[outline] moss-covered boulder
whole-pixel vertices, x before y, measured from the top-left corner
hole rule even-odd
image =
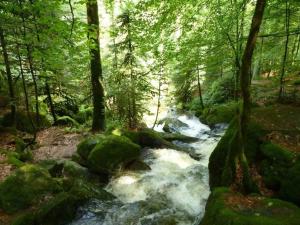
[[[231,192],[228,188],[216,188],[211,194],[208,200],[204,217],[200,225],[296,225],[300,224],[300,208],[291,203],[279,200],[257,196],[244,196],[238,193]]]
[[[296,163],[290,168],[287,171],[283,177],[281,181],[281,185],[279,193],[279,197],[285,200],[290,201],[300,206],[300,159],[298,159]]]
[[[292,167],[295,162],[295,156],[292,152],[277,145],[272,143],[265,143],[260,146],[260,151],[262,159],[261,163],[260,164],[260,172],[267,187],[275,191],[278,191],[281,187],[282,180],[285,179],[287,173],[290,167]]]
[[[29,115],[25,112],[18,111],[16,114],[16,127],[18,130],[30,133],[34,133],[35,129],[39,130],[40,129],[48,127],[51,125],[49,121],[47,119],[45,115],[39,115],[39,124],[37,123],[36,118],[36,113],[30,112]],[[11,115],[12,114],[8,113],[4,115],[2,125],[5,127],[13,126],[12,125]]]
[[[25,165],[17,169],[15,173],[8,177],[0,185],[0,208],[9,213],[13,213],[26,208],[37,202],[46,196],[59,192],[61,189],[57,181],[53,179],[50,175],[48,171],[40,167],[32,165]]]
[[[109,201],[114,199],[115,197],[101,188],[101,187],[85,181],[79,179],[75,179],[73,183],[71,188],[66,192],[61,192],[53,197],[48,201],[44,203],[36,210],[27,212],[15,219],[12,225],[62,225],[66,224],[70,222],[76,217],[77,209],[89,200],[93,198],[98,199],[104,201]]]
[[[184,135],[177,133],[160,133],[160,134],[162,137],[164,139],[171,142],[174,141],[178,141],[186,143],[191,143],[199,141],[199,139],[197,138]]]
[[[126,165],[125,168],[126,170],[135,171],[144,171],[151,170],[151,167],[144,162],[140,160],[136,160]]]
[[[233,159],[229,164],[232,166],[230,168],[226,168],[226,163],[227,157],[230,151],[234,151],[240,146],[236,139],[236,134],[238,127],[237,119],[234,119],[230,124],[227,130],[224,135],[221,139],[216,147],[210,157],[209,162],[210,187],[212,188],[220,186],[227,186],[231,184],[233,180],[235,175],[231,173],[235,171]],[[250,123],[248,127],[245,153],[249,163],[254,162],[258,154],[260,146],[263,141],[262,138],[265,134],[265,132],[258,125],[254,123]],[[230,171],[227,173],[223,173],[223,171]],[[226,177],[223,175],[226,174]]]
[[[133,142],[141,146],[142,147],[161,148],[165,147],[168,148],[175,148],[176,150],[176,146],[170,142],[164,139],[160,133],[152,130],[153,129],[141,129],[143,130],[133,131],[123,130],[121,133],[121,135],[126,137],[130,139]]]
[[[110,174],[112,173],[121,166],[132,161],[136,159],[140,156],[140,151],[141,149],[139,145],[135,144],[129,139],[123,136],[109,135],[102,138],[100,142],[93,148],[88,157],[87,162],[89,169],[96,173],[105,174]]]
[[[100,136],[93,136],[86,139],[85,139],[78,144],[77,149],[77,153],[83,158],[81,159],[87,160],[90,153],[95,146],[104,139],[104,137],[99,135]]]

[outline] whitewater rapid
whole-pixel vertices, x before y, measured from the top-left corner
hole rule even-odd
[[[197,225],[203,216],[207,199],[210,193],[208,181],[208,164],[209,156],[219,141],[224,129],[212,130],[207,126],[203,124],[194,116],[180,115],[175,118],[188,125],[179,129],[178,132],[185,135],[199,138],[199,141],[190,144],[176,143],[186,147],[190,152],[179,151],[172,149],[147,149],[142,160],[150,166],[151,170],[147,171],[131,172],[124,172],[112,178],[106,188],[106,190],[118,198],[112,201],[103,201],[93,200],[80,209],[79,216],[71,225]],[[192,158],[191,154],[199,156],[199,161]],[[157,125],[156,130],[160,131],[163,125]]]

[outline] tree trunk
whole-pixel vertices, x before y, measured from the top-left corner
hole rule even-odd
[[[47,80],[47,77],[45,83],[46,96],[47,94],[48,101],[50,108],[50,109],[54,122],[55,125],[57,122],[57,118],[55,112],[54,105],[52,99],[50,88],[49,84]]]
[[[6,41],[4,36],[4,32],[1,26],[0,29],[0,40],[2,48],[2,52],[5,65],[7,78],[9,90],[10,99],[11,113],[11,120],[13,127],[16,123],[16,113],[15,96],[13,84],[13,80],[10,65],[9,59],[7,51]]]
[[[25,46],[26,46],[27,54],[27,58],[29,65],[29,67],[33,82],[34,86],[35,97],[35,101],[36,121],[37,126],[39,127],[40,123],[39,104],[38,99],[39,94],[38,93],[38,89],[36,75],[34,71],[33,61],[32,52],[30,45],[26,43]],[[26,36],[27,36],[26,32],[25,19],[23,13],[21,13],[22,21],[22,31],[23,39],[26,40]],[[21,10],[23,9],[22,2],[23,1],[19,0],[19,5]],[[32,1],[31,4],[33,4]]]
[[[157,122],[160,108],[161,104],[160,100],[161,98],[161,94],[162,78],[163,74],[162,73],[162,66],[161,64],[161,69],[159,75],[159,81],[158,92],[158,96],[157,107],[155,120],[153,124],[152,129],[154,129]]]
[[[289,30],[290,20],[290,6],[288,0],[286,0],[286,20],[285,24],[286,32],[286,37],[285,48],[283,60],[282,64],[282,68],[280,78],[280,86],[278,100],[281,101],[284,95],[284,80],[286,69],[286,65],[288,54],[288,49],[290,34]]]
[[[197,67],[197,83],[198,89],[199,99],[202,110],[204,109],[204,104],[203,102],[202,91],[200,77],[200,70],[198,65]]]
[[[32,116],[30,114],[29,100],[28,95],[26,83],[24,73],[22,62],[22,60],[19,48],[19,44],[17,44],[17,55],[19,63],[19,65],[22,81],[23,88],[25,99],[25,103],[27,115],[33,129],[34,133],[34,140],[36,136],[36,129],[34,124],[32,120]]]
[[[103,131],[105,128],[105,107],[104,90],[102,85],[99,79],[103,80],[102,79],[102,69],[100,53],[99,29],[98,5],[97,1],[92,0],[88,0],[86,5],[87,9],[87,19],[89,28],[88,33],[90,58],[91,81],[93,97],[93,114],[92,131]]]
[[[242,60],[240,75],[240,83],[243,101],[242,110],[240,117],[239,128],[240,143],[241,143],[239,155],[239,159],[240,159],[243,171],[243,185],[246,191],[251,191],[251,179],[249,174],[249,170],[247,160],[244,153],[245,149],[245,145],[247,138],[247,130],[250,117],[251,108],[250,89],[250,73],[252,58],[256,43],[257,38],[262,21],[265,7],[266,5],[266,0],[257,0],[255,11],[253,17],[249,35]]]

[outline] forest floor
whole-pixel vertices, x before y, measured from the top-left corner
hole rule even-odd
[[[58,159],[70,158],[76,150],[76,147],[85,134],[72,132],[67,132],[64,127],[51,127],[37,133],[36,141],[37,143],[33,151],[33,162],[37,162],[41,160]],[[7,152],[11,152],[15,151],[15,135],[7,131],[2,131],[0,135],[1,135],[0,146],[0,182],[2,181],[13,172],[16,167],[9,163],[8,160]],[[18,136],[23,135],[25,134],[18,134]]]
[[[73,154],[76,150],[76,146],[77,146],[84,135],[79,133],[74,133],[66,132],[63,127],[51,127],[39,132],[37,135],[37,148],[33,151],[33,155],[34,161],[37,161],[49,159],[54,159],[71,158]]]
[[[258,107],[254,109],[252,114],[252,118],[266,130],[270,133],[267,135],[267,139],[271,141],[276,144],[277,144],[286,149],[300,154],[300,107],[298,106],[283,104],[276,104],[268,106]]]

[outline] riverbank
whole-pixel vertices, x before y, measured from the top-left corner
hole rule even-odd
[[[203,216],[205,204],[209,194],[208,177],[208,158],[221,136],[223,128],[213,131],[198,121],[195,117],[183,116],[176,116],[181,119],[181,127],[177,123],[167,124],[174,129],[178,129],[176,133],[160,133],[147,129],[138,131],[114,130],[106,134],[98,135],[63,132],[62,128],[52,128],[39,132],[37,149],[32,150],[33,158],[23,162],[19,155],[10,153],[10,157],[14,157],[13,169],[0,185],[0,192],[4,194],[0,199],[1,212],[0,217],[3,224],[25,225],[48,224],[95,224],[99,223],[118,224],[146,223],[151,224],[192,224]],[[16,146],[12,143],[10,152],[16,152]],[[77,140],[83,140],[78,146],[76,151]],[[14,188],[18,183],[22,183],[22,187]],[[66,213],[61,213],[62,208],[67,209]],[[10,161],[4,160],[7,164],[11,165]]]
[[[227,169],[224,162],[234,130],[236,129],[233,122],[221,140],[211,156],[209,165],[210,173],[210,186],[212,190],[206,209],[205,215],[201,225],[222,225],[226,224],[241,225],[264,225],[268,224],[289,225],[293,225],[300,224],[299,210],[300,202],[299,190],[300,186],[299,173],[300,160],[299,149],[300,143],[299,139],[300,135],[300,107],[293,105],[271,104],[272,105],[254,107],[252,112],[251,125],[249,128],[246,149],[246,154],[250,167],[250,174],[253,178],[257,186],[257,193],[250,194],[237,193],[235,184],[231,182],[230,177],[224,179],[223,175],[223,171]]]

